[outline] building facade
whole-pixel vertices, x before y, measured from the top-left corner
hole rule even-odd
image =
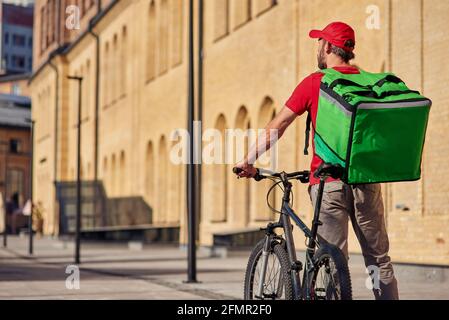
[[[17,203],[21,208],[30,197],[31,176],[30,172],[31,156],[31,125],[30,121],[31,117],[31,102],[28,97],[24,97],[5,94],[0,94],[0,193],[4,202],[9,201],[15,194],[19,203]]]
[[[2,58],[1,71],[4,74],[30,73],[32,69],[33,25],[33,15],[34,11],[32,6],[24,6],[0,2],[1,10],[1,54]]]
[[[109,198],[140,196],[153,210],[152,224],[160,226],[180,225],[182,244],[186,238],[186,168],[169,160],[176,142],[174,138],[187,125],[188,54],[188,1],[179,0],[97,1],[68,1],[36,0],[35,7],[34,62],[31,90],[33,105],[33,117],[36,122],[34,188],[36,197],[45,207],[44,231],[48,234],[58,234],[60,220],[54,181],[75,181],[77,161],[78,86],[76,82],[67,80],[68,75],[82,76],[82,115],[81,166],[83,180],[100,180]],[[355,1],[321,0],[212,0],[204,2],[203,80],[201,84],[203,129],[214,128],[221,132],[229,128],[262,128],[281,108],[301,79],[316,70],[316,42],[308,38],[309,29],[325,27],[330,21],[341,20],[353,25],[357,32],[356,65],[371,72],[394,71],[408,84],[433,100],[434,104],[431,114],[423,163],[423,180],[416,182],[383,185],[386,219],[391,242],[391,253],[394,261],[449,264],[449,209],[446,204],[449,184],[443,177],[448,170],[446,165],[448,109],[449,94],[443,87],[448,81],[449,67],[442,62],[449,46],[449,36],[445,30],[449,3],[444,0],[359,0]],[[202,166],[199,244],[213,246],[214,235],[255,230],[274,217],[264,204],[268,185],[235,179],[231,172],[232,164],[206,165]],[[309,168],[310,158],[302,155],[305,120],[299,119],[286,133],[279,145],[278,167],[286,171]],[[295,208],[306,221],[310,221],[312,210],[306,186],[296,185],[295,190]],[[359,246],[352,233],[349,250],[359,252]],[[195,0],[195,21],[198,21],[198,0]],[[298,246],[303,244],[303,238],[297,233]],[[271,199],[279,205],[279,193]]]

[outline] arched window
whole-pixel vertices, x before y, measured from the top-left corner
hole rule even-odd
[[[145,177],[145,182],[146,196],[149,206],[154,209],[154,186],[155,180],[154,173],[155,175],[154,162],[154,156],[153,143],[150,141],[147,146],[146,157],[146,164],[145,168],[146,172]]]
[[[229,33],[229,0],[213,0],[214,8],[214,39],[217,40],[225,36]]]
[[[78,75],[84,79],[81,83],[82,90],[81,101],[81,117],[82,121],[85,118],[86,114],[86,89],[87,79],[84,66],[82,65],[80,68],[79,74]],[[77,96],[78,96],[79,84],[77,81],[72,81],[75,85],[75,91]],[[76,114],[78,111],[78,102],[77,100],[77,104],[74,106],[76,110]]]
[[[147,36],[147,43],[146,64],[146,81],[150,81],[154,79],[156,75],[156,43],[157,35],[155,7],[155,2],[154,0],[150,2],[148,18],[147,23],[148,25],[146,34]]]
[[[234,12],[234,29],[238,28],[239,27],[247,22],[251,19],[251,0],[234,0],[233,4]]]
[[[166,222],[167,220],[167,167],[167,145],[166,140],[164,136],[161,136],[159,144],[157,174],[158,172],[157,185],[157,204],[156,222]]]
[[[109,60],[109,42],[106,42],[104,47],[103,62],[103,71],[101,76],[102,86],[102,104],[104,108],[108,105],[109,101],[109,91],[108,93],[110,79]]]
[[[169,169],[167,173],[168,181],[168,186],[167,191],[168,201],[167,210],[168,222],[175,223],[180,222],[181,201],[182,185],[182,176],[181,178],[182,170],[182,165],[172,162],[169,157],[169,153],[176,144],[180,136],[177,131],[172,138],[171,148],[167,151],[167,165]]]
[[[234,226],[239,227],[246,227],[250,219],[251,200],[250,195],[250,180],[248,179],[241,180],[231,179],[231,183],[229,185],[228,193],[230,197],[230,203],[232,203],[232,216],[230,217]],[[239,110],[236,117],[234,128],[238,129],[247,134],[250,127],[250,122],[248,112],[246,107],[242,106]],[[245,134],[242,141],[241,139],[235,139],[233,154],[240,158],[238,161],[247,153],[249,144],[249,136]]]
[[[88,180],[92,179],[91,178],[91,164],[89,161],[87,164],[87,170],[85,179]]]
[[[161,0],[160,17],[159,22],[160,20],[159,31],[159,59],[158,63],[159,67],[159,74],[165,73],[168,69],[168,53],[169,53],[168,49],[169,37],[169,19],[168,0]]]
[[[173,3],[172,10],[172,45],[172,65],[175,66],[182,63],[183,53],[183,39],[184,7],[184,0],[173,0],[172,5]]]
[[[274,104],[271,98],[267,97],[262,104],[259,111],[258,118],[258,131],[261,131],[263,134],[263,130],[269,121],[270,121],[274,118],[275,114]],[[255,221],[266,221],[272,219],[272,213],[267,206],[265,201],[256,201]],[[265,181],[260,183],[255,184],[256,192],[256,199],[266,199],[266,194],[272,184],[270,180]],[[272,149],[262,155],[259,160],[256,166],[269,169],[271,152],[275,151]],[[275,196],[276,188],[270,194],[269,202],[272,207],[276,207],[275,203],[276,199],[276,194]]]
[[[212,181],[212,187],[214,207],[212,217],[212,222],[225,222],[227,218],[228,195],[227,184],[229,167],[226,163],[226,147],[225,142],[226,120],[223,114],[216,119],[215,128],[220,134],[220,144],[215,145],[216,148],[215,152],[219,152],[221,154],[214,154],[214,157],[218,160],[212,169],[214,173],[214,178]]]
[[[277,0],[255,0],[256,14],[257,15],[259,15],[270,9],[272,7],[276,5],[277,4]]]
[[[117,173],[116,160],[116,156],[117,155],[113,154],[111,160],[111,188],[110,186],[111,194],[114,196],[116,196],[117,192],[116,182],[117,178]]]
[[[121,150],[119,164],[120,167],[119,172],[120,176],[119,180],[120,186],[120,193],[122,196],[126,193],[127,189],[127,182],[128,180],[126,166],[126,161],[125,152]]]
[[[105,190],[107,195],[107,188],[109,187],[108,182],[109,181],[108,176],[109,172],[108,171],[108,161],[107,157],[104,157],[103,162],[103,172],[102,179],[103,187]]]
[[[121,52],[120,65],[119,63],[120,69],[120,97],[122,97],[126,94],[127,84],[127,68],[128,64],[127,53],[127,27],[123,25],[122,30]]]
[[[91,69],[90,64],[90,60],[87,60],[85,68],[85,71],[83,75],[83,109],[82,113],[83,119],[88,119],[89,117],[90,107],[91,79],[92,78],[90,74]]]
[[[111,94],[113,103],[117,101],[118,95],[118,88],[120,87],[119,70],[119,49],[118,38],[117,34],[114,34],[113,39],[113,45],[111,55],[111,62],[110,67],[112,80],[111,78],[112,85],[111,88]]]

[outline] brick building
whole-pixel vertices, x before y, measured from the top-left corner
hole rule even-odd
[[[76,154],[77,84],[66,79],[69,74],[83,76],[82,171],[84,180],[100,180],[109,198],[140,197],[153,209],[151,224],[161,226],[180,226],[182,243],[186,236],[185,168],[168,161],[173,130],[186,127],[188,58],[187,45],[188,1],[178,0],[100,1],[67,1],[37,0],[35,4],[34,63],[31,90],[36,128],[34,182],[37,200],[42,201],[46,209],[45,234],[59,234],[60,213],[53,181],[73,181],[76,176]],[[203,127],[221,130],[228,128],[261,128],[282,106],[301,79],[316,69],[316,43],[308,38],[308,30],[326,26],[330,21],[343,20],[355,27],[358,37],[356,64],[365,70],[376,72],[390,70],[434,101],[423,162],[423,180],[416,182],[383,185],[392,258],[397,261],[449,264],[449,218],[446,155],[449,150],[447,134],[449,92],[443,87],[449,82],[449,66],[443,62],[449,46],[449,36],[446,31],[449,2],[442,0],[425,1],[421,0],[317,0],[313,1],[293,0],[204,0],[203,103]],[[202,198],[199,242],[206,246],[212,245],[214,234],[248,232],[266,224],[271,216],[263,203],[267,185],[235,179],[230,172],[231,165],[204,165],[202,175]],[[304,120],[299,120],[286,133],[279,146],[279,167],[287,171],[308,168],[310,159],[302,155],[304,136]],[[297,185],[294,205],[307,221],[311,221],[311,207],[306,187]],[[353,235],[350,241],[350,251],[360,251]],[[67,14],[66,7],[77,3],[77,9]],[[298,246],[304,242],[298,237]]]
[[[17,193],[19,202],[19,206],[23,206],[30,196],[30,186],[31,142],[30,121],[31,117],[30,98],[5,94],[0,94],[0,178],[0,193],[4,200],[9,200],[13,195]]]
[[[32,69],[33,26],[33,13],[34,11],[32,6],[25,6],[8,3],[4,1],[0,1],[0,5],[1,29],[0,33],[1,39],[0,45],[2,61],[1,70],[3,74],[8,74],[29,73]]]

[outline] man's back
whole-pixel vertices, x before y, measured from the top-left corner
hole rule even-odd
[[[285,104],[285,106],[300,116],[306,112],[310,112],[313,128],[316,128],[316,120],[318,107],[319,93],[321,81],[324,75],[322,72],[315,72],[304,79],[296,88]],[[319,179],[315,178],[313,174],[323,162],[315,153],[315,147],[312,142],[313,152],[311,167],[311,173],[310,181],[311,185],[319,184]],[[356,74],[360,73],[356,67],[348,66],[337,66],[332,68],[344,74]],[[328,182],[334,181],[331,177]]]

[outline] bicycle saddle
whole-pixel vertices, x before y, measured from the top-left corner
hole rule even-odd
[[[316,171],[314,175],[316,178],[327,177],[325,176],[330,177],[329,176],[335,179],[339,179],[343,177],[344,172],[344,168],[340,165],[335,165],[327,163],[323,163]]]

